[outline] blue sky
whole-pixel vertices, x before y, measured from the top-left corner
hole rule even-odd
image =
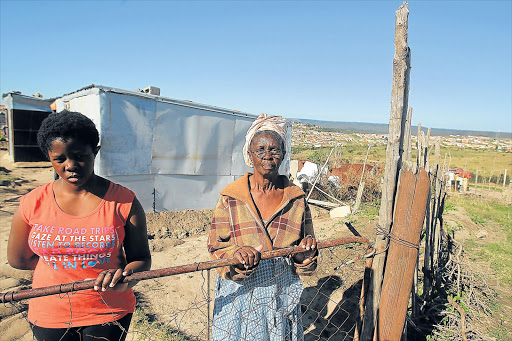
[[[0,1],[0,94],[15,90],[27,94],[42,93],[46,98],[59,96],[93,83],[130,90],[153,85],[161,88],[161,95],[244,111],[255,114],[266,113],[292,117],[336,121],[388,123],[390,107],[395,12],[402,1],[153,1]],[[512,23],[512,1],[409,1],[409,44],[412,56],[412,64],[409,105],[413,108],[413,124],[420,123],[426,127],[500,131],[512,132]]]

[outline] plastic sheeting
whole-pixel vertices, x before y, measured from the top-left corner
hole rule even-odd
[[[302,169],[298,172],[296,177],[300,182],[313,183],[319,172],[319,166],[313,162],[307,161],[304,164]]]

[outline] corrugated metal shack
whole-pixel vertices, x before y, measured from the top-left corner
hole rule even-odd
[[[94,121],[100,133],[101,149],[96,160],[95,173],[126,186],[135,192],[146,211],[157,211],[213,208],[218,200],[220,189],[250,170],[243,161],[242,150],[245,139],[245,133],[257,116],[237,111],[187,101],[168,98],[136,91],[129,91],[98,85],[92,85],[56,99],[57,112],[66,109],[83,113]],[[288,174],[290,150],[289,149],[280,170],[282,174]]]

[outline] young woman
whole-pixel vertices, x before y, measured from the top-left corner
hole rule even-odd
[[[8,245],[8,260],[10,265],[19,269],[34,270],[33,288],[56,285],[96,278],[94,289],[65,294],[34,298],[29,301],[28,317],[36,340],[124,340],[126,335],[135,306],[135,298],[131,288],[135,283],[123,283],[122,278],[136,272],[150,269],[151,259],[147,237],[145,214],[133,191],[94,174],[94,160],[100,148],[98,131],[92,121],[81,113],[64,111],[50,114],[42,123],[37,136],[39,147],[49,159],[60,179],[35,189],[21,198],[19,207],[13,216]]]
[[[285,153],[285,130],[286,122],[282,117],[261,115],[247,132],[244,153],[246,162],[254,171],[233,182],[221,191],[221,197],[215,209],[209,234],[208,249],[214,259],[236,257],[241,265],[220,268],[216,286],[212,335],[214,340],[303,340],[303,332],[299,302],[303,287],[298,275],[310,275],[316,268],[317,252],[310,212],[302,190],[289,182],[287,177],[277,174]],[[290,258],[276,258],[260,261],[260,252],[297,245],[307,250]]]

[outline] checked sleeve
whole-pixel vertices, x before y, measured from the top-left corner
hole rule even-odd
[[[234,237],[232,233],[229,206],[227,202],[227,197],[221,196],[214,210],[209,233],[208,244],[208,251],[213,259],[221,259],[232,258],[234,254],[239,247],[235,243]],[[232,266],[224,266],[226,267],[217,268],[219,275],[223,278],[231,280],[238,280],[245,276],[237,271]]]

